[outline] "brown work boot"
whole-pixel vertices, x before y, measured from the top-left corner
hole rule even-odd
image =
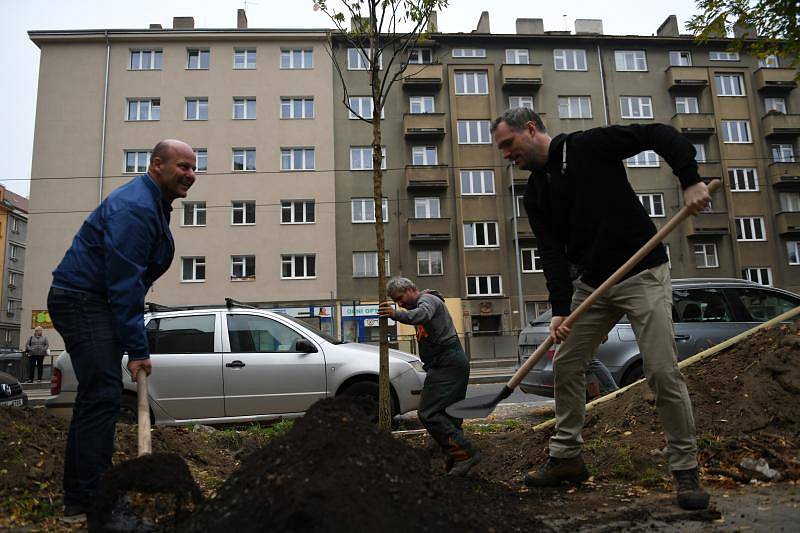
[[[557,486],[564,482],[573,483],[579,483],[588,479],[589,473],[581,456],[580,455],[573,458],[563,458],[549,457],[545,465],[538,470],[529,472],[524,476],[524,483],[530,487],[552,487]]]
[[[699,482],[699,476],[697,467],[692,469],[673,471],[676,487],[678,504],[682,509],[689,510],[702,510],[708,507],[710,497],[709,493],[702,488]]]
[[[474,450],[465,459],[459,460],[454,460],[453,466],[449,470],[447,473],[448,476],[453,476],[457,477],[462,476],[466,476],[472,467],[478,464],[482,458],[481,452]]]

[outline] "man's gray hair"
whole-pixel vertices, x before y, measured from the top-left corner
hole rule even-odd
[[[527,122],[533,122],[537,130],[546,134],[546,128],[539,114],[526,107],[518,107],[516,108],[510,108],[505,111],[498,117],[492,121],[491,126],[492,134],[501,122],[505,122],[513,130],[518,131],[526,128]]]
[[[416,289],[416,285],[409,279],[402,277],[392,277],[387,283],[386,289],[387,295],[391,297],[394,294],[400,292],[404,292],[408,289]]]

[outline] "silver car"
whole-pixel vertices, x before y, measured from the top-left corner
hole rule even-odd
[[[155,423],[169,425],[193,423],[236,423],[299,416],[317,400],[343,394],[378,398],[379,355],[377,346],[342,342],[300,321],[279,313],[253,308],[222,308],[208,307],[188,310],[172,310],[146,313],[145,320],[151,352],[153,371],[148,380],[152,418]],[[389,362],[393,415],[402,414],[417,409],[425,377],[419,357],[390,349]],[[56,358],[50,398],[45,402],[49,408],[72,408],[77,392],[77,383],[69,355],[65,351]],[[136,387],[126,369],[127,357],[122,358],[123,377],[122,420],[135,421],[136,405]]]
[[[800,305],[800,296],[787,291],[744,280],[721,278],[672,279],[674,333],[680,360],[719,343]],[[626,316],[608,334],[608,341],[599,347],[597,356],[609,369],[618,385],[624,386],[643,377],[642,359],[634,333]],[[553,348],[540,360],[523,380],[520,387],[524,392],[553,397],[553,359],[556,352]],[[534,319],[519,335],[518,368],[548,336],[551,312],[549,311]]]

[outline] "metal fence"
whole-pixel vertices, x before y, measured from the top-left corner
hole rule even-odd
[[[515,358],[518,354],[518,331],[509,331],[496,334],[480,334],[466,333],[458,336],[471,360],[480,360],[510,358]],[[418,355],[419,351],[415,336],[410,336],[398,336],[396,343],[392,343],[397,349]]]

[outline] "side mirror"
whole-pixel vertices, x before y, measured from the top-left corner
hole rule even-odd
[[[318,351],[316,347],[313,343],[306,339],[300,339],[296,341],[295,346],[296,351],[304,353],[315,353]]]

